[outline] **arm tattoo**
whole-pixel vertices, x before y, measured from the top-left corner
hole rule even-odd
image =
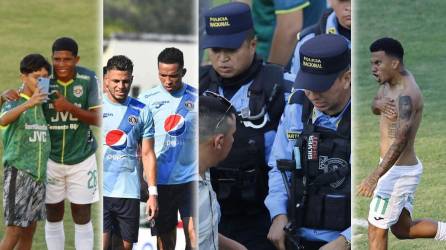
[[[412,113],[412,101],[410,96],[401,96],[399,99],[399,116],[401,120],[409,120]]]
[[[378,166],[377,170],[380,176],[384,175],[395,163],[405,148],[409,139],[409,135],[411,126],[411,122],[410,119],[412,115],[413,111],[412,105],[412,101],[410,96],[401,96],[398,103],[399,107],[399,114],[397,124],[395,131],[395,141],[394,141],[385,155],[382,162]],[[392,126],[390,125],[389,134]]]
[[[388,128],[388,137],[392,139],[395,139],[396,138],[397,128],[397,122],[390,122]]]

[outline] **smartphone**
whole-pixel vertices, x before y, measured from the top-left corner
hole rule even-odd
[[[38,80],[38,88],[40,89],[41,93],[43,93],[48,94],[49,92],[50,79],[48,78],[40,77],[36,80]]]

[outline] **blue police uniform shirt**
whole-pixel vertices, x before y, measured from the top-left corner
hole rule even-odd
[[[105,197],[128,198],[134,198],[139,199],[140,195],[140,182],[139,178],[141,162],[139,153],[139,141],[146,139],[153,139],[154,131],[152,116],[148,107],[143,105],[136,108],[131,97],[127,97],[124,103],[114,103],[110,101],[106,95],[104,95],[103,102],[103,119],[101,131],[102,131],[103,149],[103,171],[104,175],[103,184],[104,189],[103,193]],[[126,116],[128,107],[139,111],[139,116],[134,115]],[[126,134],[121,128],[121,124],[128,125],[130,129]]]
[[[196,103],[197,95],[197,90],[191,86],[183,83],[183,87],[179,90],[172,94],[164,89],[164,87],[160,85],[140,94],[139,100],[146,104],[153,115],[155,130],[155,152],[157,159],[157,183],[162,185],[179,184],[198,180],[197,165],[196,129],[197,123],[197,107]]]
[[[300,68],[300,60],[299,51],[302,45],[308,40],[314,37],[316,33],[310,33],[305,36],[300,38],[300,39],[295,48],[292,59],[291,60],[291,65],[290,72],[291,74],[296,75]],[[338,30],[339,24],[335,13],[334,11],[327,17],[327,21],[325,31],[326,34],[336,34],[341,35]],[[349,48],[351,49],[351,42],[348,38],[344,37],[349,44]]]
[[[269,159],[268,164],[271,169],[268,174],[269,178],[268,182],[269,188],[269,192],[265,200],[265,204],[269,211],[272,219],[281,214],[287,214],[287,206],[288,198],[281,174],[276,165],[276,159],[292,159],[292,152],[296,142],[293,136],[288,135],[302,132],[303,128],[303,124],[301,120],[302,110],[302,105],[298,104],[287,104],[278,127],[276,136],[273,143],[271,155]],[[343,232],[328,230],[322,230],[306,228],[299,228],[298,234],[308,240],[315,241],[324,241],[328,242],[333,240],[340,236],[340,234],[344,235],[350,241],[350,228]],[[336,130],[338,124],[341,120],[343,114],[347,107],[350,106],[350,101],[338,116],[332,117],[323,113],[315,108],[313,109],[312,118],[313,124],[333,130]],[[295,94],[301,90],[296,90]]]

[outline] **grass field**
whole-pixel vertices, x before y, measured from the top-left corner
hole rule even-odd
[[[369,1],[354,1],[355,17],[354,43],[355,77],[353,82],[355,89],[355,105],[354,128],[356,141],[354,145],[355,163],[354,167],[356,185],[368,175],[376,165],[379,158],[378,145],[378,118],[370,112],[370,102],[376,93],[378,86],[371,76],[370,71],[370,54],[368,50],[369,45],[376,39],[385,36],[393,37],[401,41],[405,50],[405,65],[414,75],[421,89],[424,99],[424,107],[423,118],[416,141],[416,151],[424,166],[424,173],[417,190],[414,208],[414,217],[446,220],[446,211],[443,199],[446,189],[446,152],[444,148],[446,144],[446,114],[444,110],[446,103],[446,85],[444,79],[446,60],[446,31],[444,27],[444,9],[446,9],[446,1],[436,0],[423,1],[419,0],[407,1],[402,0],[388,1],[383,0]],[[397,240],[393,235],[389,237],[389,249],[446,249],[446,244],[431,240]],[[365,198],[355,198],[354,218],[366,219],[370,200]],[[367,249],[367,228],[355,227],[354,240],[354,249]]]
[[[0,69],[0,91],[10,88],[19,88],[19,61],[28,53],[40,53],[50,60],[52,42],[57,38],[63,36],[73,37],[79,44],[80,65],[86,66],[98,72],[98,65],[101,48],[100,39],[101,35],[98,26],[100,15],[100,1],[81,0],[77,1],[63,0],[36,0],[32,1],[0,1],[0,15],[2,20],[0,32],[0,65],[3,65]],[[74,249],[74,227],[69,206],[66,206],[65,221],[66,249]],[[99,249],[99,244],[102,234],[100,230],[100,205],[96,204],[93,209],[95,228],[95,238],[97,243],[94,249]],[[46,249],[43,223],[39,223],[34,240],[33,249]],[[4,234],[3,211],[0,220],[0,239]],[[3,188],[3,169],[0,173],[0,183]]]

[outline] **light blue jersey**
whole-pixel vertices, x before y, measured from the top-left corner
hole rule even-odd
[[[139,100],[146,104],[153,115],[155,130],[155,151],[157,159],[157,183],[162,185],[179,184],[198,180],[196,137],[197,115],[197,107],[196,103],[197,95],[197,90],[191,86],[184,84],[181,89],[172,94],[165,90],[161,85],[151,89],[143,93],[139,96]]]
[[[119,198],[134,198],[139,199],[140,195],[140,182],[139,175],[141,163],[139,155],[139,145],[142,140],[153,138],[154,134],[154,129],[152,115],[148,107],[134,98],[128,97],[123,104],[115,103],[111,102],[106,95],[104,97],[102,129],[103,146],[103,167],[104,179],[103,177],[104,196]]]
[[[292,104],[287,104],[283,113],[272,148],[271,155],[269,159],[268,164],[271,169],[268,174],[269,176],[268,182],[269,192],[265,200],[265,204],[269,211],[271,219],[281,214],[287,214],[287,208],[288,198],[281,173],[278,169],[276,164],[276,160],[281,159],[286,159],[291,160],[294,147],[296,143],[294,134],[300,134],[304,127],[301,119],[303,105],[294,103]],[[322,230],[306,228],[299,228],[298,234],[308,240],[313,241],[324,241],[328,242],[337,238],[341,234],[350,240],[350,227],[342,232],[330,230]],[[315,108],[313,109],[312,118],[313,124],[319,126],[336,131],[338,125],[341,120],[345,110],[350,106],[350,101],[338,116],[329,116],[320,111]],[[297,90],[292,95],[302,94],[302,90]]]

